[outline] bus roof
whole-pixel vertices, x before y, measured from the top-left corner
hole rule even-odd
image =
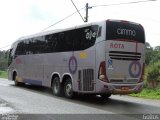
[[[91,25],[96,23],[100,23],[98,22],[94,22],[90,23],[85,23],[84,25],[84,23],[80,25],[72,27],[70,27],[63,29],[58,29],[46,31],[44,31],[34,34],[26,36],[21,37],[17,40],[21,40],[19,41],[23,40],[35,37],[46,35],[55,33],[62,32],[69,30],[73,30],[74,29],[83,27]]]
[[[96,24],[102,23],[108,21],[113,22],[111,21],[122,22],[127,22],[131,24],[141,25],[139,24],[134,22],[123,20],[109,19],[105,19],[107,20],[103,20],[96,22],[83,23],[79,25],[73,27],[69,27],[64,29],[58,29],[46,31],[44,31],[34,34],[21,37],[16,41],[14,42],[17,43],[22,40],[29,39],[35,37],[42,36],[55,33],[62,32],[69,30],[73,30],[74,29],[83,27],[91,25]]]

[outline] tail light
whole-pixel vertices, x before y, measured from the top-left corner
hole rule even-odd
[[[103,61],[100,63],[98,75],[98,79],[99,79],[105,82],[109,82],[106,74],[106,65],[105,61]]]
[[[139,82],[142,82],[144,80],[145,74],[145,64],[143,62],[142,70],[142,74]]]

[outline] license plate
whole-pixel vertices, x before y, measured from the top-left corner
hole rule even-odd
[[[123,86],[122,85],[121,90],[129,90],[129,87],[125,86]]]

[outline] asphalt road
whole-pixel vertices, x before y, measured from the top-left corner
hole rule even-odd
[[[0,118],[4,120],[8,118],[22,120],[20,119],[29,120],[35,119],[42,120],[70,120],[74,119],[79,120],[89,120],[87,119],[96,120],[105,120],[109,119],[112,120],[116,120],[120,119],[127,120],[144,119],[148,117],[153,118],[160,119],[160,100],[152,100],[140,99],[127,96],[118,96],[112,95],[109,99],[103,100],[98,96],[79,96],[74,99],[68,99],[63,97],[59,97],[53,96],[50,89],[42,87],[28,85],[21,87],[14,86],[14,83],[5,79],[0,79],[0,114],[1,114]]]

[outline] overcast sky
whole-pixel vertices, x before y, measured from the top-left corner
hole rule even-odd
[[[71,14],[76,11],[71,1],[69,0],[0,0],[0,31],[1,35],[0,40],[0,48],[10,45],[20,37],[35,33],[40,32],[47,27],[56,22]],[[118,19],[127,20],[139,23],[143,25],[145,30],[146,36],[146,41],[150,43],[152,47],[160,45],[160,7],[160,0],[156,0],[158,1],[143,2],[135,4],[131,4],[117,5],[101,7],[94,7],[91,9],[89,9],[89,22],[108,19]],[[73,0],[77,7],[79,9],[83,8],[88,1],[89,6],[101,5],[116,4],[129,2],[140,1],[138,0]],[[49,30],[68,27],[76,25],[82,24],[83,22],[78,13],[73,15],[73,16],[48,29]],[[84,9],[80,11],[83,17],[85,16],[85,11]],[[6,47],[2,49],[7,49]],[[142,1],[144,0],[139,0]]]

